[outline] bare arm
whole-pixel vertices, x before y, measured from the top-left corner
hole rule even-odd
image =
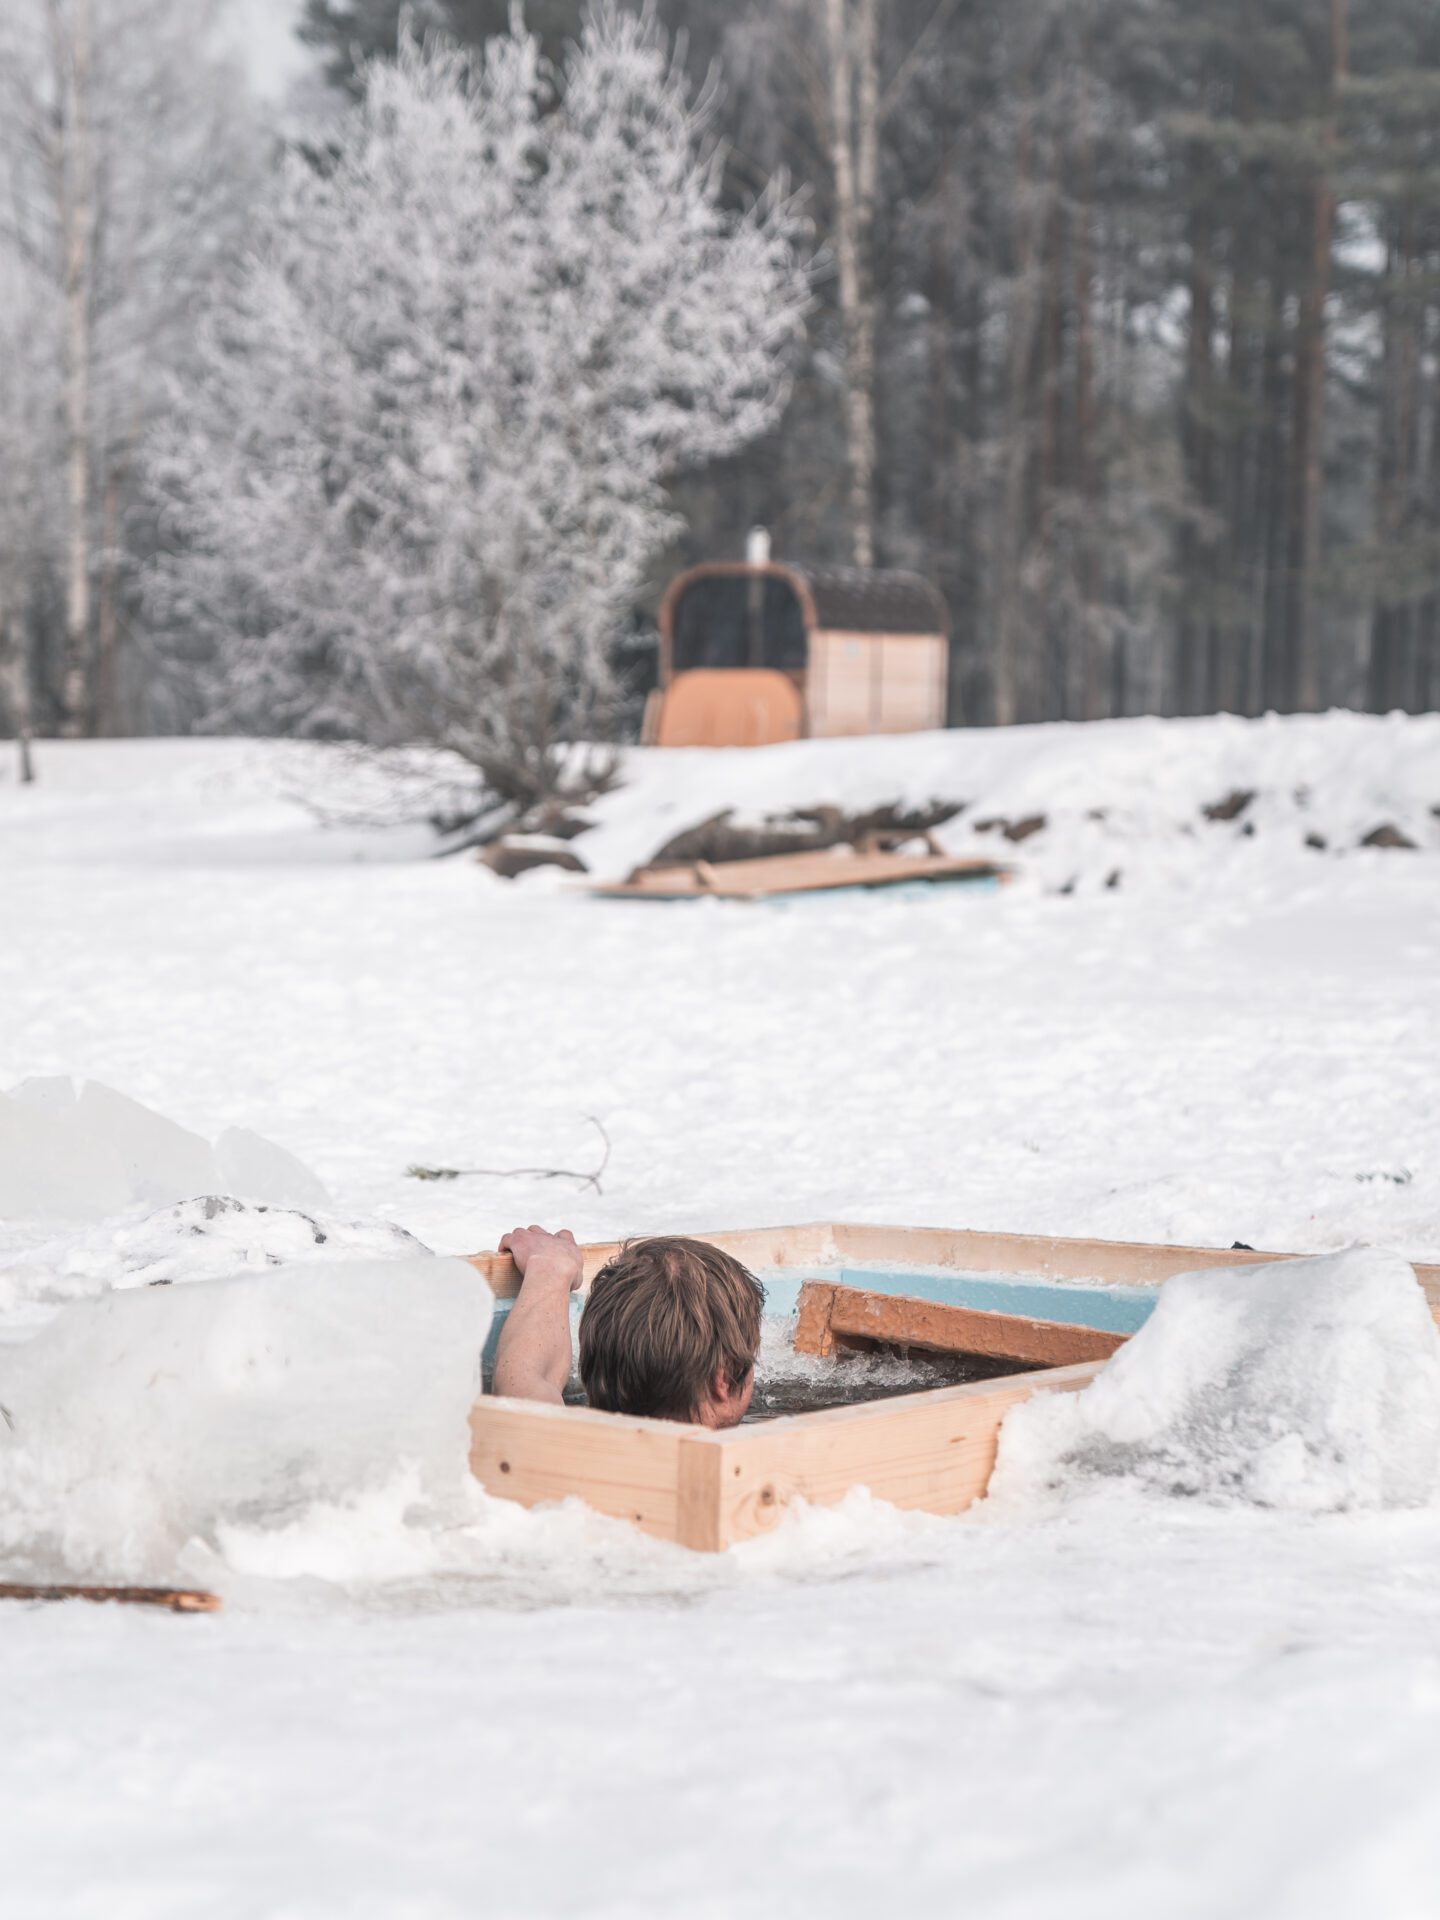
[[[500,1240],[500,1249],[511,1253],[522,1276],[520,1291],[501,1329],[494,1370],[493,1391],[500,1395],[560,1404],[571,1371],[570,1294],[579,1287],[583,1274],[582,1261],[572,1233],[552,1234],[534,1226],[509,1232]]]

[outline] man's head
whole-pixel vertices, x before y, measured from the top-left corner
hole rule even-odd
[[[682,1238],[653,1238],[629,1243],[595,1277],[579,1325],[579,1370],[590,1405],[601,1410],[694,1422],[716,1427],[736,1425],[749,1405],[758,1350],[764,1294],[759,1282],[736,1259],[703,1242]]]

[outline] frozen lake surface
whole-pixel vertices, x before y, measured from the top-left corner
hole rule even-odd
[[[946,844],[994,850],[966,819],[1047,811],[1049,827],[1011,851],[1021,878],[999,893],[840,897],[793,912],[705,904],[669,912],[575,898],[547,874],[507,887],[467,862],[421,860],[419,835],[320,831],[275,785],[279,755],[239,742],[42,748],[39,788],[0,783],[0,1087],[51,1073],[103,1080],[213,1142],[233,1127],[265,1135],[313,1169],[367,1259],[398,1226],[440,1252],[475,1251],[525,1220],[570,1225],[579,1237],[839,1218],[1327,1252],[1362,1241],[1440,1260],[1440,722],[1330,718],[1265,726],[1223,721],[1018,730],[749,755],[640,756],[585,854],[611,873],[719,805],[947,796],[973,801]],[[1440,1877],[1440,1515],[1435,1508],[1306,1516],[1101,1487],[1056,1509],[1007,1505],[958,1522],[897,1515],[858,1499],[710,1562],[659,1547],[574,1508],[534,1515],[493,1503],[437,1521],[403,1477],[270,1525],[235,1517],[184,1564],[226,1594],[223,1615],[183,1620],[71,1607],[3,1615],[0,1857],[17,1911],[72,1917],[517,1916],[941,1915],[1433,1920]],[[171,1258],[173,1242],[123,1250],[126,1224],[0,1223],[0,1308],[16,1330],[40,1312],[36,1261],[76,1297],[130,1260]],[[596,1114],[614,1143],[602,1194],[539,1181],[415,1183],[408,1165],[590,1165]],[[1255,787],[1251,834],[1202,821],[1201,805]],[[1422,842],[1416,854],[1354,850],[1386,818]]]

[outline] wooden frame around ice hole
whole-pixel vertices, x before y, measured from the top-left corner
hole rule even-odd
[[[1094,1342],[1096,1330],[965,1310],[989,1344],[971,1350],[1013,1353],[1022,1367],[1044,1354],[1046,1369],[768,1421],[720,1433],[676,1423],[486,1396],[472,1409],[470,1466],[489,1492],[530,1506],[571,1496],[654,1535],[695,1550],[717,1551],[773,1528],[792,1499],[831,1505],[859,1485],[897,1506],[944,1514],[960,1513],[984,1493],[993,1467],[1001,1423],[1012,1407],[1037,1392],[1074,1391],[1088,1383],[1105,1363],[1100,1357],[1063,1365],[1066,1335]],[[813,1268],[812,1315],[844,1262],[1157,1287],[1179,1272],[1263,1263],[1297,1256],[1261,1252],[835,1223],[699,1234],[758,1270]],[[507,1254],[471,1256],[499,1298],[514,1297],[519,1278]],[[891,1316],[854,1336],[896,1340],[920,1323]],[[1419,1266],[1416,1274],[1440,1322],[1440,1268]],[[586,1286],[620,1243],[582,1248]]]

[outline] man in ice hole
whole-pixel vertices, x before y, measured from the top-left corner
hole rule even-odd
[[[680,1238],[652,1238],[627,1244],[595,1277],[579,1325],[579,1372],[591,1408],[723,1428],[738,1424],[751,1402],[764,1296],[760,1283],[739,1262],[704,1242]],[[511,1253],[522,1277],[520,1291],[501,1330],[492,1389],[498,1395],[560,1403],[571,1372],[570,1296],[582,1283],[582,1260],[573,1234],[530,1227],[506,1233],[499,1246]]]

